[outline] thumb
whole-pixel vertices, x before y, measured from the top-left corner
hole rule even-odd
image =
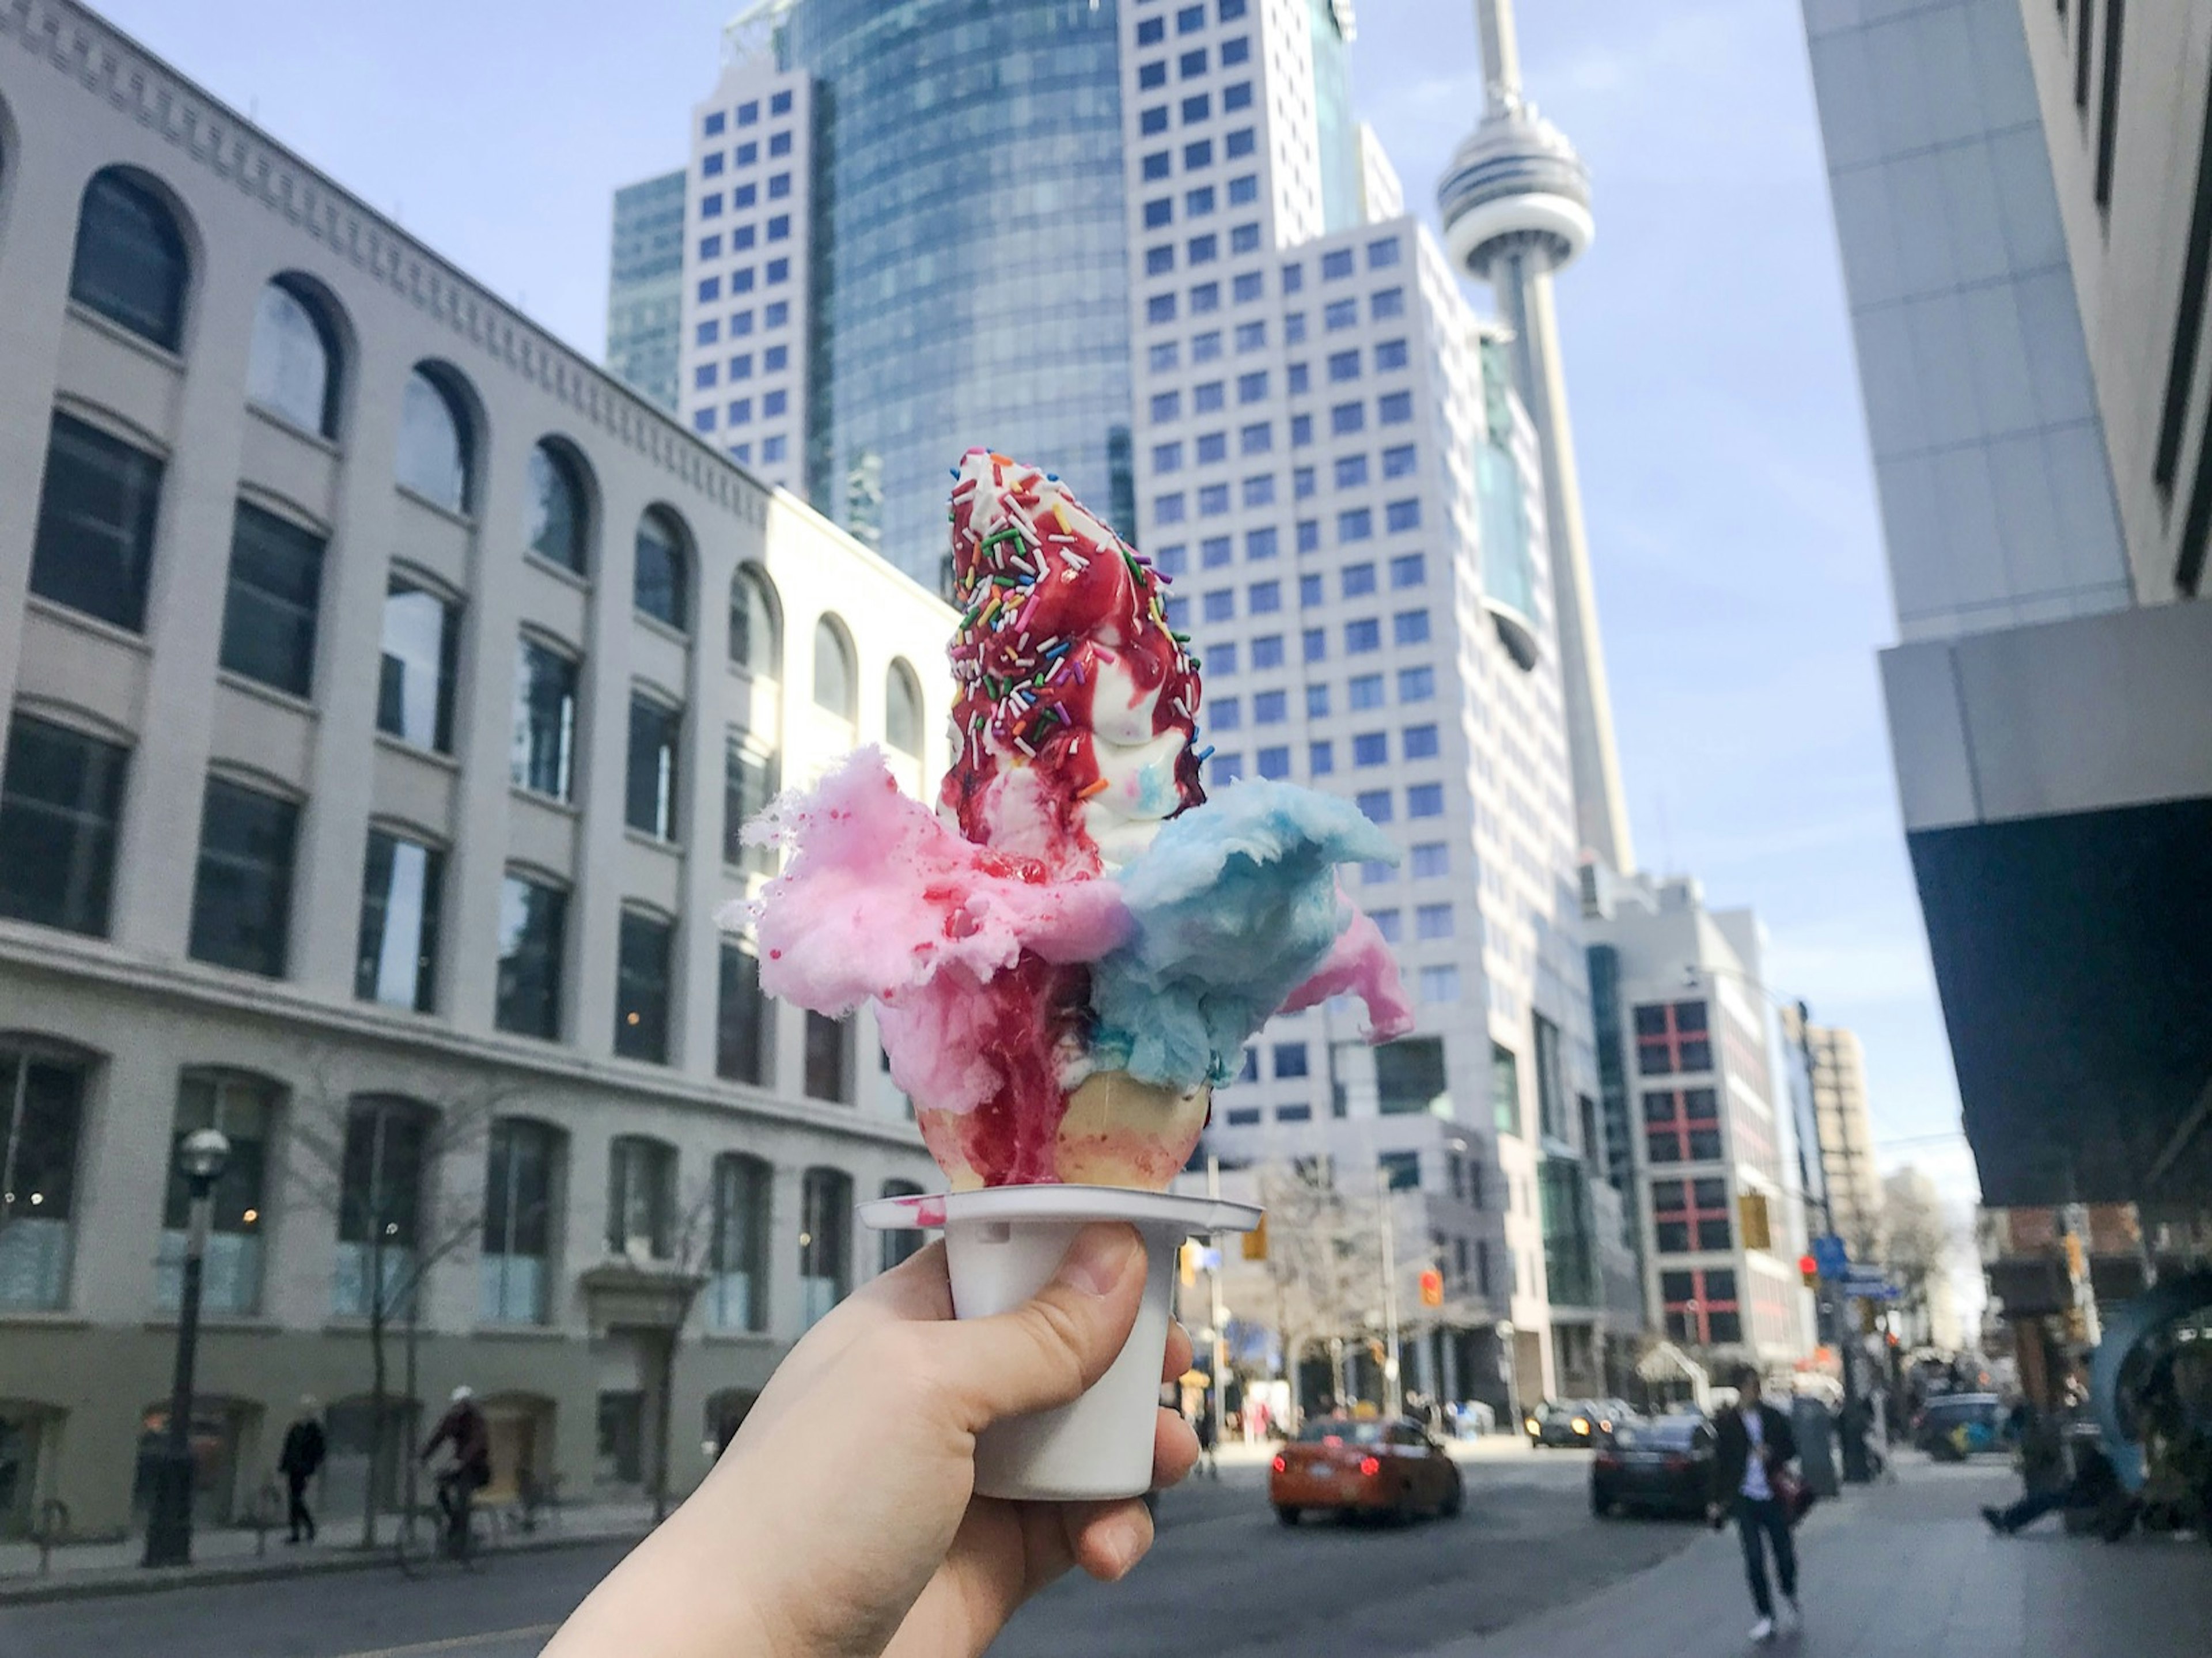
[[[965,1407],[970,1431],[1000,1419],[1069,1403],[1100,1377],[1112,1363],[1127,1340],[1142,1299],[1146,1269],[1145,1247],[1133,1227],[1119,1223],[1089,1224],[1076,1235],[1053,1278],[1026,1303],[1005,1314],[936,1326],[943,1339],[943,1361],[957,1396]]]

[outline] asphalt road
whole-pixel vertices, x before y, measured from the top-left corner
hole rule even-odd
[[[1395,1658],[1502,1625],[1663,1560],[1694,1539],[1695,1527],[1656,1521],[1595,1521],[1588,1509],[1581,1454],[1556,1453],[1469,1465],[1468,1508],[1460,1518],[1397,1527],[1309,1521],[1293,1532],[1279,1527],[1264,1502],[1262,1470],[1245,1467],[1164,1497],[1161,1537],[1152,1556],[1120,1586],[1065,1581],[1024,1611],[993,1651],[1005,1658],[1151,1658],[1179,1652],[1232,1658]],[[567,1612],[623,1553],[623,1546],[601,1545],[500,1558],[481,1576],[442,1575],[410,1582],[383,1569],[307,1578],[0,1609],[0,1653],[88,1658],[531,1658]]]

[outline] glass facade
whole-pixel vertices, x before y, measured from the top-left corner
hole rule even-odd
[[[1363,176],[1357,120],[1352,106],[1349,59],[1351,8],[1347,0],[1310,0],[1316,123],[1325,234],[1358,225],[1363,216]]]
[[[614,198],[606,360],[608,369],[654,402],[673,411],[678,406],[681,295],[686,174],[680,169],[617,191]]]
[[[817,503],[927,586],[939,583],[948,469],[969,444],[1008,448],[1064,477],[1085,500],[1119,507],[1134,499],[1127,472],[1131,404],[1117,5],[1111,0],[920,0],[889,8],[874,0],[799,0],[783,29],[782,59],[817,77],[814,419],[808,490]]]

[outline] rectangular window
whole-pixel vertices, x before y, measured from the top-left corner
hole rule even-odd
[[[173,1314],[181,1303],[183,1266],[191,1210],[191,1183],[179,1165],[182,1141],[187,1134],[211,1127],[224,1134],[231,1147],[225,1168],[213,1186],[203,1266],[203,1309],[233,1316],[248,1316],[258,1309],[272,1122],[277,1097],[274,1088],[242,1077],[209,1071],[188,1071],[180,1077],[161,1217],[162,1231],[155,1266],[155,1305]],[[0,1088],[8,1086],[7,1059],[0,1056]],[[42,1201],[32,1213],[43,1215],[47,1205]],[[29,1219],[18,1206],[15,1221]],[[0,1291],[0,1305],[12,1299]]]
[[[1324,629],[1314,628],[1303,630],[1302,635],[1302,660],[1310,664],[1325,660],[1327,656],[1327,636]]]
[[[1426,1114],[1433,1109],[1449,1111],[1449,1098],[1443,1040],[1437,1036],[1406,1038],[1378,1047],[1375,1051],[1378,1111],[1383,1114]]]
[[[714,319],[697,323],[696,332],[696,343],[702,345],[717,343],[720,337],[720,322]]]
[[[563,890],[511,872],[506,876],[501,887],[495,1023],[502,1031],[556,1041],[560,1035],[568,894]]]
[[[1407,343],[1402,338],[1378,343],[1374,349],[1374,366],[1377,373],[1389,372],[1406,368],[1408,361]]]
[[[1294,499],[1302,501],[1309,498],[1317,492],[1317,482],[1316,468],[1309,465],[1295,467],[1293,471],[1293,489]]]
[[[1310,744],[1309,770],[1311,775],[1316,777],[1333,774],[1334,769],[1333,744],[1327,740],[1317,740]]]
[[[1309,414],[1293,415],[1289,424],[1293,447],[1310,445],[1314,440],[1313,417]],[[1306,469],[1310,477],[1311,469]]]
[[[1233,560],[1233,539],[1226,535],[1205,537],[1200,544],[1200,561],[1202,568],[1211,569],[1228,566]]]
[[[1179,365],[1179,349],[1177,342],[1170,340],[1152,344],[1148,350],[1148,364],[1152,372],[1159,373],[1172,371]]]
[[[29,592],[133,632],[143,632],[163,462],[65,415],[53,416],[29,577]]]
[[[1400,532],[1418,528],[1421,522],[1421,506],[1418,497],[1389,502],[1385,508],[1385,526],[1388,532]]]
[[[1395,945],[1402,941],[1402,914],[1395,907],[1375,910],[1371,914],[1379,933],[1386,942]]]
[[[1425,1005],[1449,1005],[1458,1001],[1460,995],[1460,972],[1455,963],[1421,967],[1418,974],[1419,999]]]
[[[1243,759],[1242,754],[1226,754],[1214,756],[1208,763],[1208,782],[1211,786],[1223,786],[1241,779],[1243,774]]]
[[[1231,179],[1227,186],[1227,200],[1231,205],[1248,205],[1256,202],[1259,195],[1257,177],[1253,174],[1244,174]]]
[[[1218,258],[1218,238],[1212,233],[1190,238],[1187,250],[1187,258],[1189,264],[1195,265],[1212,262]]]
[[[1186,500],[1180,491],[1160,495],[1155,500],[1153,512],[1156,523],[1164,525],[1180,523],[1185,519]]]
[[[682,722],[681,711],[634,692],[630,705],[629,750],[625,800],[625,822],[629,827],[669,842],[676,839]]]
[[[1370,270],[1393,267],[1400,263],[1400,244],[1394,237],[1370,242],[1367,248],[1367,264]]]
[[[793,134],[788,131],[771,134],[769,141],[768,154],[772,157],[788,156],[792,153],[793,145]]]
[[[1424,610],[1397,612],[1393,618],[1394,643],[1401,646],[1413,646],[1428,642],[1431,637],[1429,612]]]
[[[1340,383],[1358,379],[1360,373],[1360,354],[1357,349],[1329,354],[1327,361],[1328,377],[1332,383]]]
[[[571,796],[578,705],[579,665],[571,659],[526,637],[520,643],[516,687],[514,732],[510,760],[511,781],[516,786],[566,802]]]
[[[1270,635],[1255,637],[1251,642],[1251,659],[1254,670],[1265,670],[1280,667],[1285,664],[1285,655],[1284,640],[1281,635]]]
[[[787,214],[771,216],[767,222],[766,231],[768,240],[771,241],[789,239],[791,225],[790,215]],[[1378,349],[1378,367],[1380,363]]]
[[[1255,148],[1255,137],[1254,129],[1248,127],[1230,131],[1224,141],[1224,155],[1231,160],[1254,155]]]
[[[430,846],[374,828],[368,835],[356,957],[356,995],[358,999],[426,1012],[434,1011],[442,891],[443,853]]]
[[[1398,699],[1402,703],[1413,703],[1431,700],[1435,693],[1434,668],[1424,665],[1400,670],[1398,676]]]
[[[1233,619],[1235,612],[1235,601],[1233,589],[1217,589],[1206,592],[1203,597],[1203,618],[1209,623],[1220,623]]]
[[[1138,70],[1138,84],[1140,91],[1156,90],[1164,87],[1168,80],[1167,64],[1164,59],[1141,64]]]
[[[1220,63],[1224,69],[1246,63],[1249,59],[1250,42],[1248,36],[1240,36],[1223,41],[1220,47]]]
[[[0,916],[100,938],[108,932],[115,849],[130,751],[111,743],[20,713],[12,720],[0,782]]]
[[[1339,249],[1324,252],[1322,261],[1322,276],[1324,281],[1340,279],[1350,276],[1353,272],[1353,255],[1350,249]]]
[[[1236,676],[1238,671],[1239,650],[1237,643],[1232,641],[1217,641],[1206,646],[1202,653],[1204,663],[1210,675],[1216,679]]]
[[[1404,589],[1420,586],[1425,582],[1425,555],[1418,553],[1394,556],[1390,562],[1390,580],[1393,589]]]
[[[1412,417],[1412,399],[1410,392],[1395,392],[1385,394],[1378,399],[1378,419],[1381,425],[1388,426],[1409,422]]]
[[[1237,380],[1237,397],[1240,404],[1249,404],[1265,400],[1267,395],[1268,376],[1265,370],[1241,374]]]
[[[1181,106],[1182,120],[1188,125],[1204,121],[1210,118],[1211,105],[1209,94],[1201,94],[1183,99]]]
[[[1147,249],[1146,255],[1146,272],[1148,276],[1157,276],[1171,273],[1175,267],[1175,254],[1172,246],[1163,245]],[[1161,348],[1154,347],[1156,355]]]
[[[1140,132],[1146,137],[1167,131],[1170,118],[1168,109],[1164,106],[1145,108],[1140,113]]]
[[[808,1098],[835,1103],[851,1103],[851,1027],[847,1020],[834,1018],[810,1010],[805,1014],[804,1065],[804,1090]]]
[[[1434,723],[1405,727],[1401,738],[1402,756],[1408,761],[1436,757],[1439,751],[1439,729]]]
[[[1382,707],[1385,701],[1382,677],[1379,674],[1364,674],[1352,677],[1347,685],[1349,707],[1355,712]]]
[[[1164,197],[1146,202],[1143,206],[1143,224],[1147,229],[1162,228],[1171,223],[1173,216],[1173,204],[1170,198]]]
[[[1209,185],[1189,190],[1185,193],[1184,210],[1187,216],[1194,217],[1209,215],[1215,210],[1216,197],[1214,188]]]
[[[456,608],[431,592],[399,578],[390,583],[384,610],[377,717],[378,730],[403,741],[441,753],[453,752],[452,730],[459,643]]]
[[[1289,365],[1286,371],[1286,384],[1289,393],[1295,396],[1306,394],[1310,389],[1310,366],[1304,362],[1295,362]]]
[[[761,988],[758,957],[750,949],[726,937],[720,946],[717,1016],[716,1073],[721,1079],[762,1086],[769,1080],[769,1062],[773,1005]]]
[[[1182,465],[1182,445],[1179,441],[1154,446],[1152,453],[1152,469],[1157,473],[1168,473],[1180,471]]]
[[[1270,473],[1244,478],[1241,486],[1241,505],[1248,510],[1271,506],[1275,499],[1275,479]]]
[[[1224,407],[1225,386],[1223,382],[1216,380],[1199,384],[1193,388],[1193,409],[1194,413],[1206,413],[1217,411]]]
[[[1239,438],[1240,453],[1248,456],[1272,452],[1272,422],[1262,422],[1245,425],[1240,428]]]
[[[720,192],[717,191],[702,197],[698,206],[701,218],[721,216],[724,207],[724,197]]]
[[[1271,580],[1252,583],[1248,589],[1247,610],[1249,616],[1278,613],[1281,607],[1280,585],[1278,581]]]
[[[721,111],[708,113],[702,119],[702,136],[718,136],[725,131],[726,117]]]
[[[1264,746],[1258,750],[1256,759],[1258,775],[1270,780],[1283,780],[1290,776],[1290,750],[1286,745]]]
[[[1153,556],[1156,567],[1163,576],[1172,578],[1184,574],[1187,566],[1187,546],[1183,544],[1172,544],[1156,548]]]
[[[740,127],[757,125],[760,116],[760,107],[758,100],[751,100],[737,106],[736,114],[737,123]]]
[[[1151,400],[1150,411],[1152,420],[1157,422],[1171,422],[1181,417],[1181,396],[1177,391],[1154,394]]]
[[[1449,872],[1449,845],[1443,842],[1417,843],[1411,850],[1411,873],[1417,878],[1439,878],[1448,876]]]
[[[1522,1110],[1516,1054],[1493,1041],[1491,1071],[1491,1097],[1494,1126],[1499,1133],[1517,1136],[1522,1133]]]
[[[1454,936],[1454,907],[1448,903],[1425,904],[1417,908],[1417,938],[1425,940],[1448,939]]]
[[[1358,793],[1355,801],[1358,809],[1371,821],[1378,824],[1390,823],[1393,818],[1393,797],[1389,789]]]
[[[793,93],[787,89],[772,94],[769,100],[769,112],[771,117],[790,113],[793,105]]]
[[[312,686],[324,541],[319,536],[242,501],[236,507],[220,654],[222,667],[304,699]]]
[[[719,365],[710,361],[695,366],[695,389],[703,389],[712,387],[716,385],[719,374]]]
[[[787,412],[788,405],[788,393],[785,390],[778,389],[765,392],[761,398],[761,413],[763,420],[781,416]]]
[[[1331,712],[1330,688],[1327,682],[1310,683],[1305,687],[1305,709],[1308,719],[1322,719],[1328,717]]]
[[[1141,179],[1149,182],[1166,179],[1170,174],[1172,162],[1170,154],[1165,150],[1145,155],[1141,163]]]
[[[614,1051],[620,1057],[663,1064],[667,1063],[673,926],[669,921],[640,911],[625,909],[620,918]]]
[[[782,282],[788,279],[790,264],[788,258],[780,258],[769,260],[766,264],[764,281],[771,284]]]
[[[1235,303],[1242,304],[1255,301],[1262,296],[1262,277],[1257,272],[1245,272],[1236,275],[1232,280],[1232,297]],[[1240,228],[1238,234],[1238,252],[1246,251],[1242,245],[1243,229],[1247,228]]]
[[[1355,767],[1374,767],[1389,763],[1389,747],[1387,732],[1376,732],[1356,734],[1352,739],[1352,757]]]
[[[676,1150],[665,1143],[638,1135],[617,1135],[610,1144],[605,1240],[608,1254],[666,1260],[674,1254],[677,1165]]]
[[[1230,84],[1223,89],[1222,106],[1224,115],[1249,108],[1253,103],[1254,93],[1252,83],[1247,81]]]
[[[1210,726],[1217,732],[1228,732],[1242,729],[1242,705],[1239,698],[1232,695],[1214,698],[1210,701]]]
[[[282,978],[287,969],[298,808],[291,803],[211,776],[206,786],[189,948],[192,959],[272,978]]]
[[[1323,597],[1322,578],[1319,573],[1308,573],[1299,576],[1299,600],[1302,606],[1310,608],[1319,607],[1324,601]]]
[[[1337,515],[1336,528],[1337,538],[1341,544],[1362,542],[1373,537],[1372,510],[1364,507],[1340,511]]]
[[[1367,483],[1369,477],[1368,458],[1364,452],[1338,457],[1333,464],[1333,481],[1335,488],[1340,490],[1363,487]]]
[[[742,833],[744,825],[765,810],[779,788],[779,768],[775,757],[757,752],[733,732],[726,744],[723,858],[725,864],[750,873],[774,874],[779,853],[775,846],[744,842]]]
[[[1224,432],[1202,434],[1196,440],[1195,448],[1196,459],[1200,465],[1224,461],[1227,455],[1227,437]]]
[[[1266,343],[1266,324],[1263,320],[1239,324],[1235,330],[1235,347],[1239,353],[1263,348]]]
[[[1229,486],[1225,483],[1203,485],[1197,492],[1198,510],[1201,517],[1218,516],[1227,513],[1230,507]]]
[[[1376,291],[1370,296],[1370,309],[1371,319],[1376,321],[1393,319],[1403,316],[1405,310],[1404,289],[1395,287]]]
[[[1287,717],[1287,692],[1277,689],[1257,693],[1254,698],[1255,724],[1262,726],[1284,723]]]
[[[1231,249],[1233,254],[1243,254],[1256,252],[1260,245],[1260,230],[1257,223],[1246,223],[1232,227],[1231,234]]]
[[[1425,783],[1412,786],[1407,790],[1408,817],[1416,819],[1442,817],[1443,811],[1443,786],[1439,783]]]

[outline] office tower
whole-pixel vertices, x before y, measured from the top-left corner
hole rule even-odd
[[[936,666],[951,615],[934,597],[735,465],[89,11],[52,0],[0,15],[0,1442],[17,1478],[0,1485],[0,1532],[25,1529],[51,1497],[91,1536],[128,1529],[142,1436],[165,1419],[187,1206],[170,1163],[178,1135],[214,1126],[231,1141],[209,1242],[194,1438],[206,1516],[242,1515],[303,1391],[329,1401],[328,1509],[358,1512],[372,1480],[368,1314],[420,1309],[422,1398],[467,1381],[488,1406],[495,1469],[586,1492],[639,1492],[669,1446],[681,1492],[807,1323],[884,1258],[854,1234],[854,1200],[933,1175],[864,1019],[840,1024],[763,999],[749,944],[713,920],[773,865],[735,834],[784,774],[804,779],[858,741],[882,739],[915,788],[952,689]],[[386,1445],[421,1425],[395,1401]]]
[[[2212,1202],[2212,1135],[2202,1132],[2212,1041],[2200,1004],[2212,976],[2212,761],[2197,714],[2212,695],[2212,610],[2197,604],[2212,525],[2212,374],[2203,361],[2212,242],[2212,19],[2203,7],[1984,0],[1905,9],[1807,0],[1806,24],[1900,641],[1881,657],[1903,814],[1965,1113],[1986,1201],[1999,1207],[2138,1201],[2200,1210]]]
[[[1784,1040],[1809,1057],[1818,1153],[1824,1175],[1829,1220],[1856,1260],[1877,1264],[1882,1260],[1882,1189],[1867,1100],[1863,1048],[1856,1033],[1846,1028],[1804,1023],[1794,1007],[1783,1013]]]
[[[1560,668],[1575,783],[1577,823],[1583,847],[1617,872],[1636,868],[1616,750],[1559,339],[1552,276],[1587,247],[1594,231],[1586,168],[1565,137],[1528,101],[1522,88],[1511,0],[1476,0],[1486,82],[1482,121],[1455,155],[1437,195],[1452,260],[1467,273],[1492,284],[1511,337],[1516,390],[1536,426],[1542,458]]]
[[[1812,1310],[1796,1264],[1808,1236],[1798,1195],[1788,1176],[1796,1157],[1792,1124],[1773,1066],[1772,1022],[1764,981],[1765,932],[1749,909],[1710,910],[1692,878],[1616,878],[1593,864],[1587,893],[1593,978],[1599,981],[1601,1065],[1620,1078],[1639,1201],[1643,1266],[1649,1302],[1670,1339],[1691,1349],[1747,1350],[1763,1364],[1782,1365],[1802,1357],[1811,1346]]]
[[[610,373],[639,390],[653,403],[672,412],[678,406],[685,175],[679,170],[618,190],[614,197],[605,363]]]

